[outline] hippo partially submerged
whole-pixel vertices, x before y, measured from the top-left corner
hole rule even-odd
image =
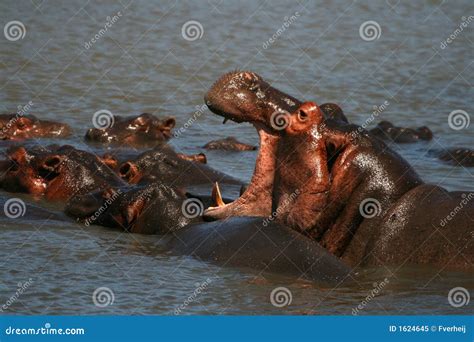
[[[13,113],[11,114],[0,114],[0,140],[19,140],[41,138],[55,138],[66,137],[70,135],[72,131],[69,125],[62,123],[51,121],[38,119],[35,115],[21,115],[17,113]]]
[[[122,186],[126,184],[105,164],[95,155],[89,152],[80,150],[68,145],[54,146],[45,147],[35,147],[27,150],[23,147],[11,147],[7,153],[8,160],[3,162],[4,171],[0,184],[3,189],[10,192],[23,192],[38,196],[45,196],[47,200],[58,201],[67,200],[73,196],[87,193],[102,188],[113,186]]]
[[[140,115],[124,117],[120,116],[113,116],[113,120],[109,119],[111,124],[103,128],[92,128],[87,131],[85,138],[86,142],[121,145],[135,147],[152,147],[171,138],[172,134],[171,131],[176,123],[174,117],[167,117],[162,119],[152,114],[144,113]]]
[[[259,76],[250,72],[236,72],[223,76],[211,89],[205,98],[211,111],[226,118],[239,122],[249,121],[272,138],[260,142],[266,147],[261,150],[249,189],[242,197],[232,203],[207,209],[204,216],[211,220],[256,213],[264,217],[277,212],[280,219],[318,241],[335,254],[341,256],[349,265],[370,264],[380,264],[427,263],[458,268],[471,269],[473,264],[474,253],[470,231],[474,214],[474,203],[468,201],[453,218],[450,214],[463,199],[463,192],[448,192],[438,187],[424,184],[408,163],[379,140],[372,137],[360,127],[324,117],[324,113],[315,105],[300,108],[301,103],[274,89]],[[282,99],[289,99],[284,106],[283,124],[275,126],[274,103],[281,103]],[[443,227],[447,243],[434,243],[429,239],[442,228],[437,222],[444,222]],[[288,206],[292,211],[281,209],[281,199],[290,198],[298,189],[300,193]],[[300,194],[312,199],[297,200]],[[426,242],[426,246],[419,248],[420,241]],[[394,249],[392,241],[400,241]],[[251,95],[259,92],[257,100]],[[287,113],[289,108],[293,108],[292,114]],[[432,213],[432,217],[426,216],[427,211]],[[275,171],[282,166],[284,171]],[[258,194],[259,198],[247,195]],[[443,216],[451,219],[442,221]],[[417,208],[416,201],[423,210]],[[302,140],[307,142],[301,146]]]

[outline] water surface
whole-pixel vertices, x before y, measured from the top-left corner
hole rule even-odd
[[[170,141],[177,151],[196,154],[208,140],[232,135],[247,143],[257,144],[257,137],[251,125],[221,124],[222,120],[202,109],[204,92],[224,72],[236,69],[256,71],[279,88],[300,99],[340,103],[351,121],[361,124],[370,119],[373,108],[387,101],[389,105],[370,125],[384,119],[410,128],[427,124],[436,136],[431,142],[393,147],[413,165],[425,181],[438,184],[450,190],[474,190],[473,169],[457,168],[441,163],[429,150],[455,146],[472,147],[473,126],[457,131],[448,126],[448,113],[460,109],[472,113],[473,86],[473,22],[444,49],[439,46],[459,27],[463,16],[474,15],[474,4],[468,0],[452,3],[433,1],[412,3],[391,1],[348,2],[344,1],[307,2],[259,1],[222,2],[140,1],[101,2],[7,1],[0,3],[1,24],[18,19],[26,26],[26,37],[15,42],[0,38],[0,112],[11,112],[32,100],[32,112],[42,118],[56,119],[71,124],[76,132],[71,139],[56,142],[96,151],[81,141],[86,129],[91,127],[92,114],[101,109],[124,115],[146,112],[177,117],[177,128],[186,127],[180,136]],[[204,291],[181,310],[180,314],[350,314],[386,276],[390,280],[375,298],[365,304],[360,314],[406,314],[467,313],[470,307],[454,308],[448,304],[447,292],[458,285],[473,290],[472,276],[465,274],[440,272],[435,269],[406,267],[398,270],[384,267],[367,270],[350,283],[333,286],[220,267],[185,257],[170,255],[164,250],[158,237],[125,234],[100,227],[85,228],[67,219],[28,219],[29,206],[22,220],[3,217],[0,223],[0,304],[5,303],[15,294],[19,281],[23,284],[31,278],[33,282],[5,312],[19,314],[173,314],[204,281],[210,280]],[[256,156],[255,152],[235,153],[208,151],[209,165],[245,181],[250,179]],[[292,293],[292,304],[279,309],[270,303],[270,293],[277,286],[287,287]],[[113,304],[103,308],[93,305],[92,294],[98,287],[109,287],[115,295]],[[359,34],[360,24],[375,20],[381,27],[380,38],[364,42]],[[197,21],[203,26],[202,38],[190,42],[182,37],[182,25],[191,20]],[[120,10],[121,15],[101,38],[87,49],[84,45],[89,42]],[[16,196],[31,205],[34,201],[27,196]],[[39,206],[57,209],[55,205],[35,202]],[[3,200],[13,196],[2,192]],[[53,143],[41,140],[37,144]]]

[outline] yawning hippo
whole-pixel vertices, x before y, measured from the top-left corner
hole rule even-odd
[[[358,126],[345,124],[340,120],[322,118],[323,112],[314,104],[307,104],[298,111],[296,107],[290,117],[292,122],[300,116],[302,120],[296,127],[297,139],[306,139],[308,145],[314,148],[314,152],[306,146],[300,147],[302,154],[292,143],[292,126],[288,127],[288,112],[283,117],[284,124],[276,127],[273,116],[266,105],[275,101],[270,94],[276,94],[269,85],[265,86],[266,92],[259,95],[259,100],[251,104],[246,102],[254,88],[247,83],[263,84],[260,77],[252,73],[244,72],[226,76],[222,81],[218,81],[219,87],[213,86],[206,97],[211,111],[239,122],[259,123],[272,140],[260,153],[251,184],[253,191],[261,196],[258,202],[246,197],[227,205],[206,210],[206,218],[220,218],[256,212],[262,216],[270,215],[272,208],[268,203],[278,203],[273,209],[280,213],[278,201],[282,196],[291,197],[289,191],[296,178],[307,177],[308,185],[297,181],[300,193],[315,197],[314,202],[290,203],[291,212],[287,213],[287,223],[317,240],[351,265],[391,263],[396,264],[419,262],[461,268],[472,268],[474,255],[469,227],[473,225],[470,217],[474,217],[474,203],[468,201],[452,219],[449,210],[454,210],[463,198],[460,192],[449,193],[435,186],[424,185],[410,165],[383,143]],[[451,245],[430,242],[429,238],[440,229],[425,213],[436,212],[435,221],[443,217],[451,217],[443,225],[447,240]],[[275,174],[277,160],[284,163],[286,157],[286,169],[278,178]],[[413,205],[419,200],[424,210],[408,210],[407,204]],[[398,253],[387,241],[406,241],[398,244]],[[431,244],[422,249],[418,248],[421,240]],[[288,152],[292,147],[296,152],[293,157]],[[454,248],[458,251],[455,257],[450,256]],[[327,172],[321,165],[327,161]],[[263,168],[267,171],[260,174],[256,171]],[[422,257],[427,249],[429,257]],[[279,98],[289,98],[279,93]],[[444,204],[439,206],[433,202]],[[317,116],[310,120],[311,115]]]

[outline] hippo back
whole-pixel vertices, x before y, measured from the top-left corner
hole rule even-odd
[[[226,266],[243,267],[268,272],[299,277],[310,280],[330,282],[343,280],[350,273],[350,269],[337,258],[329,253],[316,242],[279,223],[266,221],[262,218],[252,217],[232,217],[227,220],[191,225],[175,233],[175,237],[168,242],[175,253],[190,255],[206,261],[210,261]]]

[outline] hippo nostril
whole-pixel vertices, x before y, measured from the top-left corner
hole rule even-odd
[[[126,162],[120,166],[119,171],[118,171],[121,178],[125,179],[128,183],[135,184],[140,180],[141,176],[137,166],[134,163],[130,162]]]
[[[42,166],[44,170],[52,171],[56,170],[58,166],[62,163],[63,159],[61,156],[56,156],[58,155],[47,158],[46,160],[45,160]]]
[[[122,177],[125,177],[130,172],[131,168],[131,163],[126,162],[120,167],[119,172]]]

